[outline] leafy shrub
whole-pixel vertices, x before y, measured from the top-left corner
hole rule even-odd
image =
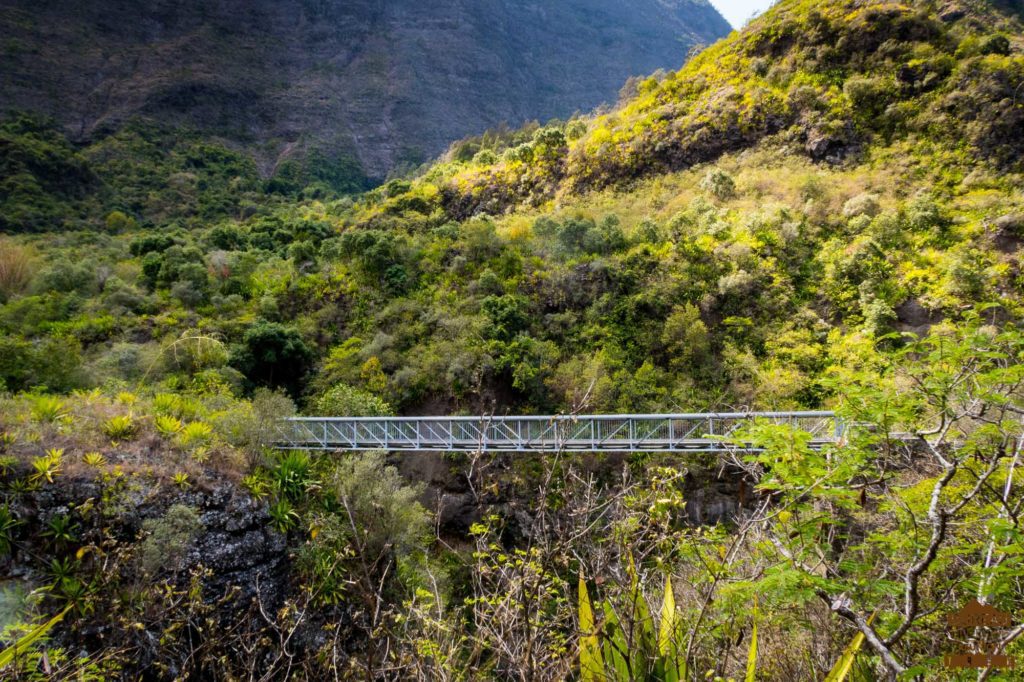
[[[41,293],[51,292],[70,293],[76,293],[84,295],[91,295],[97,292],[99,283],[93,264],[87,260],[73,260],[62,257],[52,261],[41,269],[33,283],[33,291]]]
[[[384,401],[371,393],[363,391],[344,383],[340,383],[332,387],[317,397],[313,404],[313,413],[324,416],[377,416],[394,414],[392,408]]]
[[[119,378],[128,381],[135,381],[145,377],[151,380],[162,377],[159,348],[154,344],[140,344],[121,342],[116,342],[90,365],[90,373],[95,376]]]
[[[532,145],[527,143],[507,149],[504,154],[504,158],[508,161],[529,164],[534,159],[534,150]]]
[[[987,55],[991,54],[998,55],[1009,55],[1011,50],[1010,40],[1005,36],[1000,34],[993,34],[983,39],[979,46],[979,50],[980,54]]]
[[[498,158],[494,151],[488,149],[484,149],[474,155],[473,160],[474,164],[487,166],[495,164],[497,162]]]
[[[114,233],[118,233],[132,230],[136,228],[137,224],[134,219],[123,212],[118,210],[115,210],[108,213],[104,221],[107,230]]]
[[[78,541],[78,536],[79,528],[69,514],[56,514],[47,521],[46,526],[41,535],[50,539],[57,547],[62,548]]]
[[[587,131],[587,123],[581,119],[577,119],[568,123],[565,128],[565,136],[567,140],[574,141],[583,137]]]
[[[701,318],[699,310],[692,303],[674,308],[667,318],[662,333],[661,340],[670,359],[671,364],[682,367],[693,367],[706,361],[710,348],[708,329]]]
[[[88,452],[83,454],[82,459],[83,463],[92,468],[98,468],[104,466],[106,463],[106,459],[102,453],[96,452]]]
[[[34,389],[44,389],[57,392],[68,391],[82,385],[83,379],[80,344],[76,339],[68,337],[48,337],[37,340],[29,340],[0,334],[0,379],[8,390],[19,391]]]
[[[508,295],[490,296],[484,299],[481,304],[482,311],[490,321],[490,328],[488,334],[491,338],[502,340],[510,340],[519,332],[526,329],[529,320],[527,307],[528,303],[522,296]]]
[[[707,172],[700,184],[701,188],[716,198],[723,201],[733,198],[736,193],[735,181],[730,174],[719,168],[713,168]]]
[[[429,513],[416,501],[423,489],[407,485],[394,467],[386,466],[382,452],[352,454],[339,463],[331,479],[330,488],[340,504],[339,513],[321,515],[315,520],[319,531],[311,541],[303,556],[303,564],[310,577],[319,602],[336,603],[353,587],[371,594],[375,590],[395,559],[402,562],[423,551],[430,526]],[[361,575],[355,585],[347,576],[344,564],[336,558],[355,552],[372,568],[370,574]]]
[[[860,216],[875,217],[881,210],[877,195],[869,193],[863,193],[849,199],[843,206],[842,211],[843,216],[847,218],[854,218]]]
[[[154,234],[148,234],[135,238],[129,245],[129,252],[134,256],[140,257],[150,253],[161,253],[177,243],[179,243],[173,236],[165,233],[156,233]]]
[[[268,513],[276,530],[281,533],[287,533],[296,528],[300,520],[300,516],[292,504],[286,499],[278,499],[268,507]]]
[[[194,330],[189,330],[184,332],[163,351],[164,358],[168,369],[193,374],[202,370],[223,367],[229,359],[229,354],[223,343],[213,336]]]
[[[256,465],[264,449],[277,434],[279,420],[295,415],[296,411],[295,405],[286,395],[263,388],[256,390],[248,403],[214,416],[214,426],[219,437],[234,446],[242,449],[248,457],[251,464]]]
[[[203,411],[202,405],[192,398],[186,396],[170,393],[158,393],[153,397],[152,406],[155,413],[159,415],[171,415],[183,419],[193,419],[201,415]]]

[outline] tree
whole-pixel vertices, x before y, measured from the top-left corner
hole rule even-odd
[[[1024,567],[1023,498],[1012,477],[1020,463],[1024,410],[1024,334],[1011,327],[1001,330],[969,320],[961,330],[937,329],[926,339],[910,343],[877,371],[839,371],[830,384],[843,394],[842,415],[853,427],[843,445],[823,455],[808,450],[809,435],[762,423],[738,438],[764,449],[738,460],[775,504],[758,522],[762,545],[774,549],[773,568],[759,583],[759,592],[781,599],[816,598],[866,639],[887,680],[925,670],[922,666],[939,655],[934,643],[961,636],[944,630],[941,614],[954,612],[969,597],[1017,612],[1024,598],[1017,578]],[[997,643],[1002,650],[1024,631],[1019,627]]]
[[[661,338],[663,344],[671,365],[684,368],[698,366],[706,360],[710,347],[708,330],[700,315],[699,309],[690,302],[674,308],[666,319]]]
[[[251,384],[273,388],[283,388],[294,398],[298,396],[312,361],[312,353],[296,329],[261,320],[246,331],[241,344],[233,349],[229,361],[230,365],[242,372]]]

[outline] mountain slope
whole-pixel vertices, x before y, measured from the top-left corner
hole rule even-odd
[[[987,3],[796,2],[784,0],[742,32],[717,43],[668,77],[644,81],[637,96],[615,111],[590,120],[585,130],[544,171],[513,160],[460,172],[446,190],[446,203],[456,215],[502,211],[521,201],[536,203],[562,192],[577,193],[676,170],[713,160],[723,153],[748,148],[769,137],[818,161],[837,163],[879,143],[894,140],[938,142],[1009,170],[1020,170],[1024,151],[1024,114],[1020,87],[1024,74],[1020,58],[1022,27],[1018,2],[1003,10]]]
[[[7,106],[55,115],[76,138],[91,138],[117,128],[128,117],[141,116],[169,125],[186,124],[252,152],[266,176],[285,159],[316,156],[320,164],[355,157],[369,176],[382,177],[398,163],[419,163],[443,150],[451,141],[498,124],[566,116],[613,99],[625,77],[680,64],[693,45],[711,42],[729,31],[726,23],[705,0],[641,0],[627,5],[613,0],[562,0],[546,3],[512,0],[420,2],[409,0],[288,0],[283,2],[201,1],[194,0],[51,3],[4,0],[0,4],[0,48],[5,66],[0,73],[0,100]]]

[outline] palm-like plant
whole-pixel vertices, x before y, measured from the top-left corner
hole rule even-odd
[[[59,547],[63,547],[77,541],[77,533],[78,527],[71,517],[65,514],[58,514],[48,521],[42,535],[51,539]]]
[[[22,524],[21,520],[16,517],[7,503],[0,506],[0,556],[9,554],[13,547],[16,528]]]
[[[52,484],[57,476],[62,470],[62,462],[64,453],[64,449],[49,449],[43,456],[37,457],[32,460],[33,473],[31,477],[32,482],[37,484],[44,481]]]
[[[31,412],[32,418],[37,422],[50,424],[59,422],[65,420],[68,416],[66,410],[65,403],[55,396],[43,395],[39,395],[32,398]]]
[[[174,436],[182,430],[183,426],[182,422],[174,416],[167,414],[159,414],[154,419],[154,426],[159,435],[165,438],[170,438]]]
[[[104,422],[102,426],[103,433],[115,443],[127,440],[134,436],[137,431],[138,427],[133,417],[130,415],[121,415],[112,417]]]

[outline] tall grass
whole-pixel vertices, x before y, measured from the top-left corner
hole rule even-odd
[[[0,302],[4,302],[14,295],[22,292],[27,288],[34,274],[33,258],[29,250],[10,239],[0,239]]]

